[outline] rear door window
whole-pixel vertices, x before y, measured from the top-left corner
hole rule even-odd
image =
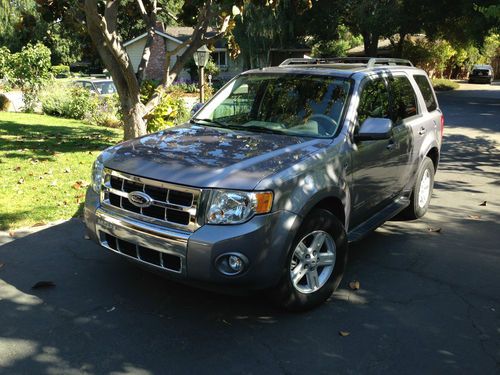
[[[433,111],[437,109],[437,105],[435,97],[432,89],[430,85],[429,81],[426,76],[422,75],[414,75],[414,78],[419,88],[424,100],[426,107],[429,112]]]
[[[395,124],[399,124],[402,120],[418,114],[418,110],[416,98],[412,85],[406,76],[395,76],[389,78],[389,87],[391,99],[391,116]]]

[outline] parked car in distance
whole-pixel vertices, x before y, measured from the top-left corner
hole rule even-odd
[[[421,218],[428,209],[441,149],[444,119],[431,84],[425,72],[406,60],[373,58],[369,59],[291,59],[276,67],[247,71],[234,78],[197,111],[189,123],[121,143],[104,151],[94,162],[91,187],[87,191],[84,214],[88,234],[98,244],[138,264],[184,282],[203,287],[229,291],[265,290],[279,306],[292,310],[310,309],[325,301],[340,284],[347,261],[348,243],[359,239],[396,215],[410,219]]]
[[[116,94],[116,88],[114,82],[110,79],[78,79],[73,82],[73,85],[77,87],[81,87],[90,91],[90,92],[98,94],[100,96]]]
[[[471,83],[487,83],[491,84],[493,82],[494,78],[494,71],[492,66],[490,65],[474,65],[472,70],[469,75],[468,82]]]

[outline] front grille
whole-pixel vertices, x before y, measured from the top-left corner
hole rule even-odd
[[[118,238],[110,234],[101,232],[108,247],[115,251],[149,264],[166,269],[170,271],[181,272],[181,257],[174,255],[165,253],[138,245],[132,243]]]
[[[200,195],[200,190],[135,176],[107,169],[105,171],[102,200],[103,204],[116,210],[123,211],[137,219],[165,226],[171,226],[190,231],[196,230],[199,226],[197,222],[197,211]],[[151,204],[146,207],[139,207],[131,202],[128,197],[131,192],[139,192],[144,193],[151,198]]]

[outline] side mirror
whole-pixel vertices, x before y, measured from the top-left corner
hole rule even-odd
[[[389,139],[391,136],[392,127],[393,125],[392,120],[385,118],[373,118],[369,117],[362,123],[357,134],[355,134],[355,141],[376,140],[380,140]]]

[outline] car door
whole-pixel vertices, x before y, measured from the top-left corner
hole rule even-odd
[[[405,147],[399,143],[404,139],[404,129],[395,127],[389,139],[379,140],[355,141],[352,154],[352,186],[351,190],[352,202],[352,211],[351,224],[356,225],[372,216],[391,201],[399,187],[399,165],[401,161],[401,153],[406,151]],[[369,117],[382,118],[392,118],[389,91],[386,79],[378,77],[365,79],[361,85],[360,98],[357,111],[355,134],[365,119]]]
[[[412,156],[412,150],[416,149],[415,141],[419,142],[418,133],[425,134],[427,125],[426,123],[427,119],[423,116],[422,111],[418,103],[414,88],[405,73],[401,72],[393,74],[387,78],[388,82],[390,97],[390,105],[391,117],[393,121],[393,132],[394,142],[398,151],[394,153],[395,159],[391,167],[395,169],[392,173],[398,177],[394,180],[393,191],[393,196],[399,194],[407,184],[411,176],[415,171],[413,167]]]

